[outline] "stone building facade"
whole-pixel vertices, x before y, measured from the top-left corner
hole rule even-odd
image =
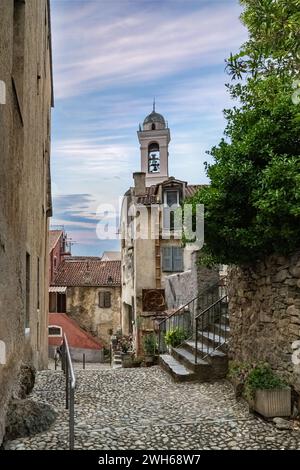
[[[140,143],[141,171],[133,174],[134,184],[125,194],[121,211],[122,265],[122,334],[133,334],[136,353],[143,354],[143,337],[153,331],[156,320],[163,316],[167,306],[165,291],[168,276],[178,273],[182,273],[191,269],[192,261],[193,246],[182,247],[181,234],[176,233],[175,212],[186,198],[192,196],[200,185],[189,185],[185,182],[169,176],[169,153],[170,131],[164,118],[154,110],[147,116],[138,132],[138,138]],[[186,295],[193,295],[190,288]]]
[[[65,258],[60,265],[56,276],[50,287],[50,311],[56,314],[54,306],[56,304],[51,300],[55,294],[60,298],[56,305],[60,305],[60,313],[65,313],[70,317],[77,322],[79,326],[100,340],[104,346],[108,347],[110,343],[110,338],[111,332],[115,333],[121,326],[121,284],[120,261],[102,261],[101,258],[93,257],[83,257],[71,256]],[[62,302],[62,296],[66,298]]]
[[[22,373],[33,367],[46,369],[48,358],[47,316],[48,310],[48,218],[51,214],[50,157],[50,134],[51,108],[53,104],[51,54],[50,10],[48,0],[6,0],[0,2],[0,80],[5,89],[5,100],[1,99],[0,110],[0,309],[0,441],[2,441],[5,429],[5,418],[10,399],[14,397],[22,396]]]
[[[228,277],[229,299],[230,336],[229,353],[231,358],[240,361],[268,361],[273,369],[288,380],[300,394],[300,262],[300,251],[287,257],[279,256],[269,256],[266,260],[251,267],[239,268],[230,268]]]

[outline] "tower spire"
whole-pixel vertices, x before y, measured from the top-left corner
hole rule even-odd
[[[153,112],[155,112],[155,105],[156,105],[155,101],[155,97],[154,96],[153,103]]]

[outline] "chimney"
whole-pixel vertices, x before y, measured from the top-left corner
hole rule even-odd
[[[141,196],[146,194],[146,187],[145,183],[146,177],[146,173],[142,172],[135,172],[134,174],[133,172],[134,184],[134,192],[135,196]]]

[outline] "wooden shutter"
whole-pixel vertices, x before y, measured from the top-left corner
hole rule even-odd
[[[173,271],[178,272],[180,272],[184,270],[183,265],[183,248],[181,247],[172,247],[173,268]]]
[[[172,270],[172,247],[163,247],[162,250],[162,271],[169,272],[173,271]]]
[[[105,304],[104,292],[99,292],[99,306],[100,308],[104,308]]]
[[[109,291],[104,293],[104,306],[107,308],[111,307],[111,293]]]
[[[107,308],[111,307],[111,293],[108,291],[101,291],[103,292],[99,292],[99,307],[102,308]]]

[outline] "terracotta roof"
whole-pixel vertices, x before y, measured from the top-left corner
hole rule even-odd
[[[137,203],[147,205],[158,203],[157,198],[157,190],[159,185],[151,185],[153,186],[146,187],[146,194],[142,196],[138,196],[137,199]],[[208,185],[187,185],[185,188],[185,193],[186,197],[190,197],[194,195],[200,188],[207,186]],[[165,183],[169,183],[167,179]],[[172,181],[170,178],[170,182],[173,182]]]
[[[49,242],[48,240],[49,253],[53,250],[63,232],[62,230],[50,230],[49,233]]]
[[[67,315],[63,313],[49,313],[48,322],[49,326],[54,325],[62,327],[62,332],[66,334],[70,348],[95,349],[101,349],[103,346],[101,342],[96,338],[89,333],[84,330],[79,326],[77,322],[72,319]],[[49,345],[55,346],[59,346],[61,343],[62,337],[50,336],[48,339]]]
[[[101,261],[101,259],[97,257],[79,257],[73,256],[65,258],[60,265],[56,276],[52,285],[61,286],[73,287],[88,286],[121,286],[121,261]]]
[[[141,196],[136,197],[138,205],[139,204],[148,205],[158,203],[157,198],[156,192],[157,190],[157,185],[151,185],[153,186],[146,187],[146,194]]]
[[[198,190],[207,186],[209,185],[187,185],[185,193],[187,198],[190,197],[192,197]]]

